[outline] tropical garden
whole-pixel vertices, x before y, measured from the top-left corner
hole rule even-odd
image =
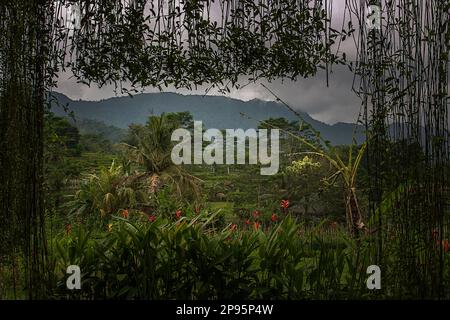
[[[387,11],[380,29],[368,30],[365,26],[366,15],[354,1],[345,1],[345,23],[337,30],[331,19],[333,5],[327,1],[186,1],[59,1],[2,1],[0,16],[0,299],[397,299],[450,299],[448,103],[448,1],[374,1]],[[354,91],[363,101],[358,122],[366,128],[364,144],[332,145],[279,96],[280,108],[289,108],[299,119],[270,118],[259,122],[259,129],[280,129],[280,172],[271,176],[260,176],[260,165],[177,165],[171,160],[173,130],[180,128],[193,131],[193,116],[185,111],[148,116],[145,124],[130,124],[125,137],[114,143],[101,135],[81,134],[69,115],[61,118],[52,113],[53,95],[60,72],[70,71],[81,85],[115,85],[118,91],[132,95],[145,87],[191,88],[203,84],[218,86],[225,92],[240,86],[242,74],[249,77],[249,81],[308,78],[323,69],[327,75],[334,65],[345,65],[355,74]],[[67,267],[75,265],[81,270],[81,290],[69,290]],[[67,27],[66,9],[77,4],[81,7],[76,27]],[[381,269],[381,286],[370,287],[368,267],[376,265]],[[348,38],[358,45],[351,57],[338,48]]]
[[[364,197],[365,181],[363,163],[364,146],[342,147],[323,150],[315,132],[306,125],[300,130],[299,122],[290,123],[284,119],[267,119],[260,126],[284,127],[282,171],[269,178],[258,174],[259,166],[239,165],[192,165],[188,167],[172,163],[170,155],[174,143],[170,139],[173,128],[181,126],[192,127],[192,116],[184,112],[149,117],[146,125],[131,125],[128,136],[110,149],[82,152],[82,139],[73,145],[74,130],[61,130],[62,119],[49,118],[49,123],[55,124],[52,141],[48,144],[47,215],[48,229],[52,237],[49,243],[52,292],[57,298],[186,299],[263,298],[293,299],[310,298],[356,298],[378,296],[367,289],[366,282],[371,253],[371,245],[362,222],[367,201]],[[66,267],[78,264],[83,272],[82,291],[69,292],[66,286]],[[59,159],[53,157],[50,148],[58,149]],[[356,201],[356,182],[362,187],[357,192],[361,197]],[[357,213],[352,212],[350,201],[355,201]],[[342,161],[340,168],[335,159]]]

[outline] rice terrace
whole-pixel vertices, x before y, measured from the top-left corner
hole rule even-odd
[[[244,303],[225,305],[221,309],[182,302],[172,313],[210,318],[213,314],[271,314],[273,305],[244,302],[248,300],[450,300],[449,87],[450,2],[446,0],[67,0],[1,0],[0,9],[0,300],[238,300]]]

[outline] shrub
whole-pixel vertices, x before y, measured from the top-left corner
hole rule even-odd
[[[216,215],[203,212],[197,215],[182,216],[178,221],[170,221],[160,216],[153,222],[135,221],[116,217],[110,231],[88,233],[82,225],[69,233],[55,238],[52,243],[53,277],[57,286],[52,289],[52,297],[91,299],[241,299],[245,298],[266,299],[334,298],[350,298],[356,291],[367,290],[363,281],[366,277],[363,261],[356,253],[365,254],[366,250],[356,250],[354,242],[339,232],[331,233],[320,230],[306,230],[288,217],[268,232],[253,229],[245,230],[233,225],[220,230],[214,227]],[[82,273],[82,290],[71,294],[65,288],[65,268],[72,264],[80,265]]]

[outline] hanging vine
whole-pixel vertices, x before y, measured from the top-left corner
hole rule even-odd
[[[377,253],[376,260],[388,270],[390,288],[397,296],[401,295],[426,298],[443,296],[450,279],[445,276],[445,265],[442,242],[448,235],[449,214],[448,209],[449,149],[448,78],[449,46],[449,2],[444,0],[427,1],[401,0],[385,1],[346,1],[346,7],[353,21],[357,21],[358,31],[355,37],[358,46],[355,73],[359,81],[355,89],[362,99],[368,138],[368,150],[369,174],[371,181],[372,225],[378,230],[375,241]],[[367,8],[371,5],[377,6],[382,14],[379,28],[369,29],[366,24],[369,14]],[[395,257],[389,260],[385,257]]]

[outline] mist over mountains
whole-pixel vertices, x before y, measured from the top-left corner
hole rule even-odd
[[[232,129],[240,128],[245,129],[258,127],[259,121],[271,118],[285,118],[292,121],[299,118],[280,103],[255,99],[250,101],[243,101],[221,96],[186,95],[174,93],[150,93],[138,94],[133,96],[117,97],[96,101],[72,100],[63,94],[54,92],[54,96],[59,102],[52,102],[52,112],[59,116],[67,116],[67,113],[62,106],[66,106],[74,113],[76,121],[83,131],[88,132],[93,129],[86,129],[86,123],[92,128],[106,126],[110,132],[111,126],[117,127],[121,133],[132,123],[144,124],[150,115],[159,115],[163,113],[189,111],[195,120],[202,120],[205,128]],[[338,123],[331,125],[315,120],[306,113],[300,112],[304,120],[313,126],[316,130],[320,131],[322,136],[335,145],[350,144],[357,128],[355,137],[358,143],[364,142],[363,128],[354,124],[344,123]]]

